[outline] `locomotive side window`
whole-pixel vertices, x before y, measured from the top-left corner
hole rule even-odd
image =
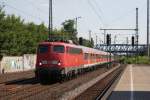
[[[82,49],[69,47],[68,48],[67,52],[71,54],[78,54],[82,53]]]
[[[44,53],[48,52],[48,46],[46,45],[40,45],[38,51],[40,53]]]
[[[64,53],[64,46],[59,45],[56,45],[53,47],[53,51],[59,53]]]

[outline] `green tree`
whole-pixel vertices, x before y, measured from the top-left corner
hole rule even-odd
[[[25,23],[23,19],[14,15],[6,15],[1,6],[0,9],[0,58],[5,55],[9,55],[18,56],[25,54],[29,54],[36,53],[36,49],[40,41],[41,42],[47,40],[48,40],[48,28],[42,23],[38,25],[32,22],[26,23]],[[76,43],[78,42],[76,30],[74,27],[74,20],[66,20],[63,24],[63,25],[62,29],[54,29],[51,35],[54,36],[52,39],[63,40],[72,40]],[[94,42],[89,42],[88,40],[84,39],[84,45],[90,47],[92,47],[92,43]]]
[[[94,42],[92,38],[91,41],[86,39],[83,39],[83,46],[90,47],[92,48],[94,46]]]
[[[66,21],[62,23],[63,27],[63,29],[62,30],[67,33],[69,34],[65,34],[70,38],[68,39],[72,40],[77,43],[78,39],[77,38],[77,32],[75,28],[74,29],[75,23],[75,21],[70,19],[68,20],[66,20]]]
[[[74,25],[75,24],[74,20],[69,20],[71,19],[67,20],[66,21],[62,23],[64,31],[69,33],[73,33],[72,34],[76,32],[76,28],[75,30]]]
[[[22,55],[26,53],[35,53],[36,51],[37,46],[39,43],[39,42],[47,40],[48,36],[47,31],[47,27],[42,23],[39,25],[34,24],[33,22],[27,23],[25,23],[23,19],[22,21],[21,18],[14,15],[5,15],[5,12],[4,12],[1,7],[0,12],[0,54],[1,56],[6,55]]]

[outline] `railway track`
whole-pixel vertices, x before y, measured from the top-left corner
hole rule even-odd
[[[31,88],[33,86],[28,84],[28,83],[33,84],[34,84],[38,81],[34,78],[31,78],[27,79],[21,79],[13,81],[10,81],[3,84],[0,89],[1,92],[0,93],[4,92],[2,93],[6,93],[4,94],[0,94],[0,97],[5,97],[12,94],[16,94],[17,92],[22,91],[25,89]]]
[[[96,97],[96,100],[99,100],[102,99],[104,100],[110,95],[106,93],[111,89],[111,87],[115,84],[116,85],[115,81],[121,76],[123,71],[125,70],[123,69],[118,70],[116,73],[115,71],[113,76],[112,74],[112,78],[107,84],[101,92],[100,90],[100,94]],[[108,77],[109,77],[109,76],[108,75]]]
[[[21,80],[25,80],[25,78],[31,78],[35,76],[34,73],[34,71],[33,70],[29,70],[29,71],[18,72],[10,73],[0,74],[0,84],[5,84],[3,83],[7,82],[11,81],[9,82],[13,81],[17,81],[23,79]]]
[[[81,94],[75,98],[73,99],[76,100],[84,100],[82,99],[87,100],[105,100],[107,99],[107,95],[108,97],[110,92],[111,94],[111,90],[112,86],[113,86],[117,83],[115,81],[119,78],[124,70],[125,66],[123,66],[119,68],[113,71],[113,72],[109,74],[101,80],[95,84],[91,87],[89,88]]]
[[[0,100],[9,100],[13,98],[13,100],[27,100],[25,99],[32,100],[36,100],[34,99],[41,100],[47,100],[52,99],[50,100],[55,100],[63,96],[63,94],[72,90],[90,81],[94,78],[101,75],[106,72],[110,70],[105,67],[102,67],[94,71],[83,74],[74,79],[67,81],[63,83],[54,83],[46,85],[40,84],[34,77],[30,78],[25,78],[21,80],[10,81],[5,83],[6,84],[0,85]]]

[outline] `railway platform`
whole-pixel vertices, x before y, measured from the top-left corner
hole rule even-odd
[[[150,100],[150,66],[144,65],[128,65],[124,72],[123,73],[118,83],[109,97],[108,100]]]

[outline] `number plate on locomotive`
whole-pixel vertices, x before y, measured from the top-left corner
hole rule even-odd
[[[48,63],[45,59],[44,61],[43,59],[42,64],[48,64]]]

